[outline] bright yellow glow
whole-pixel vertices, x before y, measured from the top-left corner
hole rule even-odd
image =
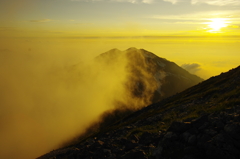
[[[221,18],[215,18],[210,20],[213,22],[210,22],[208,26],[211,28],[210,32],[215,32],[220,31],[220,29],[227,26],[227,21],[226,23],[225,19]]]

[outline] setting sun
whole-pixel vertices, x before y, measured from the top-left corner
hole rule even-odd
[[[227,21],[226,23],[225,19],[221,18],[214,18],[216,19],[211,19],[211,21],[208,26],[211,28],[210,32],[213,32],[220,31],[220,29],[227,26]]]

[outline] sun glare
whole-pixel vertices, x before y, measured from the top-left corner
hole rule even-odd
[[[227,23],[225,19],[221,18],[215,18],[210,20],[212,21],[208,23],[210,25],[208,25],[211,29],[208,31],[213,32],[217,32],[221,30],[221,28],[228,26],[227,25]]]

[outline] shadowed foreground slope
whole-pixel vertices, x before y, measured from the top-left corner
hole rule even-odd
[[[44,159],[55,158],[59,159],[66,158],[70,159],[83,158],[107,158],[111,159],[118,158],[122,158],[126,159],[135,158],[141,159],[154,158],[198,159],[203,158],[239,158],[240,156],[240,92],[240,66],[227,72],[212,78],[182,92],[166,99],[158,103],[146,107],[141,110],[134,113],[108,128],[99,132],[88,138],[74,145],[53,151],[39,158]]]

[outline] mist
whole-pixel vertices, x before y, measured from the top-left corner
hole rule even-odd
[[[97,62],[95,57],[106,51],[116,47],[123,50],[133,46],[150,50],[160,56],[177,62],[180,64],[188,63],[194,61],[201,64],[201,68],[209,71],[208,77],[233,67],[238,62],[238,58],[234,55],[238,55],[238,44],[227,44],[226,50],[218,44],[212,46],[211,48],[219,48],[216,52],[217,56],[213,57],[218,61],[227,58],[219,55],[230,52],[236,61],[227,62],[225,67],[224,63],[216,63],[216,67],[203,67],[207,65],[203,62],[212,59],[210,58],[206,59],[201,53],[210,54],[211,49],[205,49],[205,44],[194,44],[190,43],[183,47],[182,43],[176,44],[172,48],[172,43],[145,41],[125,41],[101,40],[95,41],[90,39],[84,42],[82,40],[60,39],[43,39],[39,38],[33,39],[10,39],[0,39],[1,44],[0,49],[0,135],[1,142],[0,158],[29,159],[35,158],[61,146],[82,134],[93,124],[102,120],[102,116],[107,112],[112,112],[117,109],[130,109],[135,110],[147,105],[151,102],[151,93],[160,87],[153,78],[159,79],[164,78],[164,73],[155,78],[149,74],[148,68],[144,70],[140,67],[135,68],[135,73],[140,77],[144,76],[148,81],[133,82],[139,80],[133,74],[132,67],[137,66],[137,63],[141,62],[143,68],[146,68],[146,61],[136,61],[135,55],[126,59],[125,55],[121,56],[113,62],[109,61]],[[143,83],[145,87],[143,93],[136,91],[128,91],[134,89],[134,85],[140,86],[139,83]],[[189,56],[189,52],[194,49],[198,52],[193,56]],[[211,70],[218,70],[212,74]],[[207,62],[210,65],[212,61]]]
[[[56,149],[73,138],[82,134],[94,123],[101,120],[102,115],[106,112],[111,112],[117,109],[130,109],[135,110],[140,108],[149,104],[149,98],[144,94],[137,98],[129,92],[129,88],[134,88],[127,81],[134,78],[128,66],[129,62],[125,55],[118,56],[113,62],[97,60],[88,54],[87,50],[78,54],[68,54],[59,49],[51,49],[47,48],[40,50],[24,48],[18,50],[10,49],[1,49],[0,54],[0,95],[1,110],[0,113],[0,139],[1,141],[0,158],[30,159],[38,157],[52,150]],[[148,86],[147,93],[153,89]],[[143,75],[147,75],[145,71]],[[137,69],[141,72],[140,68]]]

